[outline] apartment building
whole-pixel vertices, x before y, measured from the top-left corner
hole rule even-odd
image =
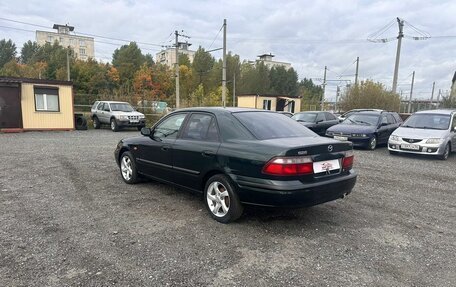
[[[74,27],[66,25],[54,24],[52,28],[56,30],[56,32],[41,31],[36,30],[36,41],[38,45],[45,45],[47,42],[52,44],[57,41],[61,46],[66,47],[70,47],[74,52],[77,59],[83,60],[87,60],[94,57],[94,38],[90,37],[82,36],[70,33],[74,31]]]
[[[170,67],[174,66],[176,62],[176,52],[175,48],[171,47],[168,48],[157,53],[155,59],[157,64],[158,63],[166,65]],[[196,52],[197,51],[189,50],[190,44],[186,42],[179,42],[179,44],[178,53],[187,55],[191,63],[193,62],[194,56]]]
[[[279,66],[283,67],[287,70],[291,68],[291,63],[276,61],[272,60],[274,59],[272,58],[276,56],[270,53],[268,54],[263,54],[258,56],[259,60],[258,58],[257,62],[261,62],[271,69],[271,68],[275,67],[279,67]]]

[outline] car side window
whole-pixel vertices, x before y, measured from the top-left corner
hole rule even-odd
[[[382,125],[387,124],[388,124],[388,120],[385,114],[384,116],[383,114],[382,119]]]
[[[316,118],[316,122],[323,121],[325,121],[325,117],[324,113],[318,113],[317,117]]]
[[[331,120],[336,120],[336,118],[333,114],[329,113],[325,113],[326,120],[330,121]]]
[[[110,112],[110,108],[108,103],[105,103],[104,106],[104,111]]]
[[[101,110],[100,111],[104,109],[104,103],[101,102],[101,104],[100,102],[97,108],[97,110]]]
[[[387,120],[388,124],[395,124],[396,122],[394,118],[391,114],[387,114]]]
[[[181,127],[184,120],[187,115],[186,113],[181,113],[170,116],[157,125],[154,129],[153,136],[154,138],[165,139],[163,138],[170,139],[175,139]]]
[[[456,127],[456,114],[455,116],[454,114],[453,119],[451,127],[451,130],[454,131]]]
[[[211,125],[213,121],[213,117],[208,114],[192,114],[183,132],[181,137],[184,139],[197,140],[208,140],[208,136]],[[211,132],[213,133],[214,131],[212,128]]]

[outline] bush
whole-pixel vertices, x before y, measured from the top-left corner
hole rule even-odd
[[[346,89],[345,93],[342,97],[340,102],[340,106],[343,110],[347,111],[352,109],[363,108],[382,109],[392,111],[399,111],[400,107],[400,96],[397,94],[387,90],[384,85],[380,83],[376,83],[370,80],[366,80],[361,82],[360,84],[351,86]]]

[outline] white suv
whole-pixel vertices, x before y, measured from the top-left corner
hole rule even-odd
[[[126,102],[108,101],[96,101],[93,105],[91,109],[91,117],[93,121],[93,125],[95,129],[99,129],[102,124],[109,124],[112,131],[116,132],[123,127],[137,127],[138,130],[141,130],[145,125],[145,118],[144,114],[137,112],[130,104]]]

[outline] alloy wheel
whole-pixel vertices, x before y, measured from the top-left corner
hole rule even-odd
[[[220,182],[214,180],[208,187],[206,193],[206,197],[209,209],[215,216],[219,217],[223,217],[228,213],[230,206],[230,197],[226,187]]]
[[[130,181],[132,177],[133,173],[132,164],[130,158],[127,156],[123,156],[121,162],[121,170],[123,178],[127,181]]]

